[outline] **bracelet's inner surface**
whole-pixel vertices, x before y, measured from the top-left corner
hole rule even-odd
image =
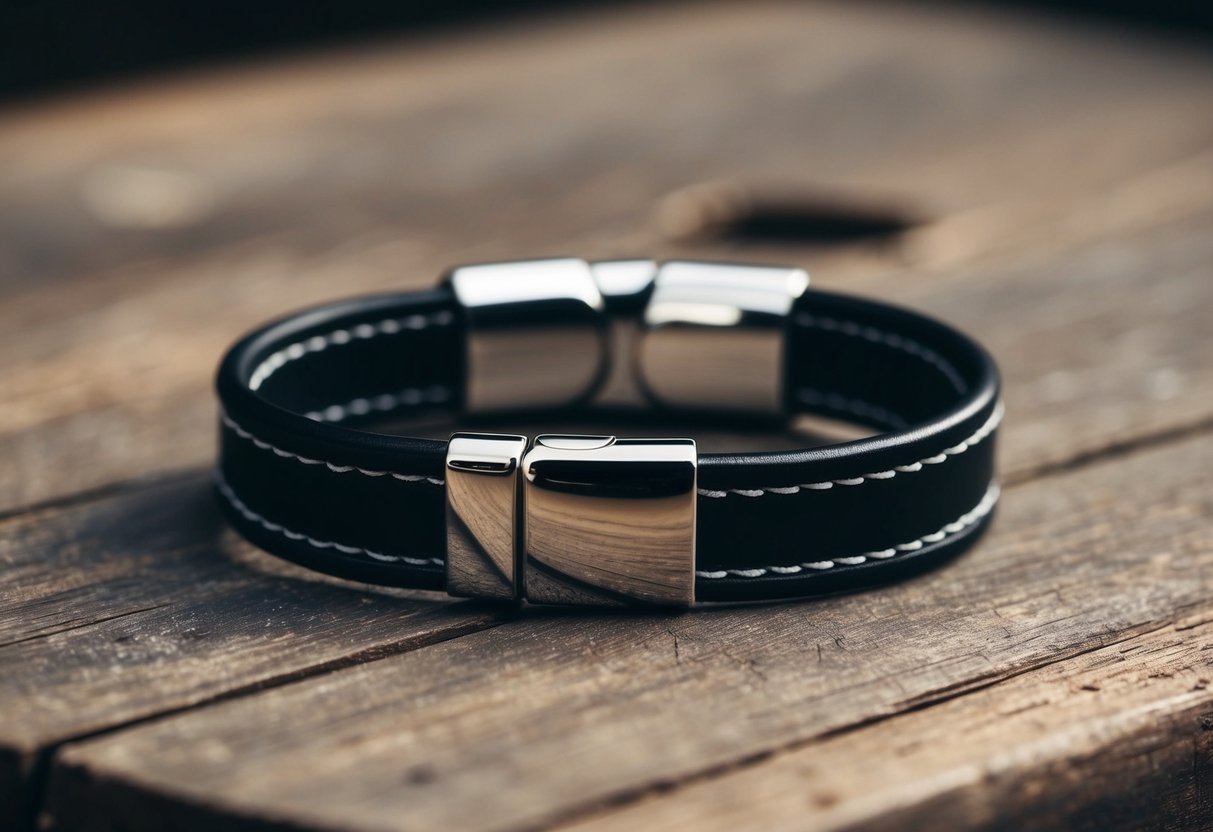
[[[979,368],[971,365],[964,350],[956,350],[949,330],[912,325],[920,322],[886,314],[879,307],[857,305],[837,296],[808,292],[785,322],[783,365],[785,415],[822,417],[826,422],[795,423],[774,430],[771,416],[724,410],[691,412],[661,407],[595,407],[592,399],[574,408],[537,412],[462,415],[465,356],[460,310],[447,306],[419,310],[412,303],[405,314],[395,314],[389,305],[369,317],[364,313],[267,348],[248,369],[247,384],[270,403],[315,421],[358,429],[441,437],[450,426],[532,425],[561,430],[581,425],[592,432],[683,429],[736,438],[746,450],[775,449],[788,442],[804,447],[876,433],[903,431],[948,412],[969,393]],[[733,382],[725,373],[714,380],[724,387]]]

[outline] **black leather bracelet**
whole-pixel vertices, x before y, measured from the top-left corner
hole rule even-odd
[[[981,346],[952,328],[908,310],[808,288],[804,271],[776,267],[676,262],[549,260],[460,267],[433,291],[363,298],[312,309],[269,324],[240,340],[223,359],[216,382],[222,409],[216,483],[221,505],[237,530],[264,550],[318,570],[356,580],[532,603],[659,605],[798,597],[889,581],[968,548],[988,523],[998,497],[994,460],[995,433],[1002,415],[996,366]],[[380,417],[439,410],[458,413],[602,406],[778,415],[806,413],[845,419],[881,431],[870,437],[823,447],[767,453],[697,454],[692,440],[638,440],[610,437],[455,434],[448,443],[360,430]]]

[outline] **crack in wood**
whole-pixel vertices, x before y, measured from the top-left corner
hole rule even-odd
[[[995,687],[1010,680],[1042,672],[1056,665],[1073,662],[1077,658],[1141,639],[1175,626],[1175,622],[1168,620],[1151,625],[1129,628],[1113,640],[1088,645],[1052,659],[1009,671],[976,678],[970,682],[946,686],[897,703],[894,710],[742,757],[732,761],[673,778],[663,779],[640,788],[621,791],[609,797],[574,807],[545,819],[541,823],[512,826],[509,832],[544,832],[578,824],[596,816],[620,810],[689,786],[705,783],[766,764],[816,745],[916,714]],[[1040,707],[1041,703],[1033,703],[1002,715],[1007,716]],[[1213,731],[1213,715],[1201,720],[1201,730]],[[1085,686],[1083,690],[1098,691],[1098,686]],[[1193,629],[1213,622],[1211,617],[1207,622],[1195,625]]]
[[[20,644],[48,638],[64,633],[78,630],[164,608],[171,606],[170,602],[122,612],[111,615],[85,621],[16,639],[5,642],[0,642],[0,649]]]

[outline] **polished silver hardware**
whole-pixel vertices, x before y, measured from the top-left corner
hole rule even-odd
[[[549,408],[581,403],[631,407],[653,404],[685,409],[718,409],[777,415],[784,413],[784,360],[787,319],[793,305],[808,287],[809,276],[801,269],[772,266],[674,261],[659,265],[647,259],[588,262],[567,258],[466,266],[453,271],[447,279],[465,312],[467,368],[465,405],[468,412]]]
[[[638,362],[640,380],[648,395],[659,404],[680,408],[737,410],[776,415],[783,414],[785,329],[791,307],[809,286],[808,274],[799,268],[676,261],[663,264],[656,274],[653,291],[644,313],[644,332],[641,337]]]
[[[652,291],[658,263],[649,259],[596,261],[589,265],[604,300],[608,331],[608,373],[592,400],[592,405],[610,407],[646,407],[649,403],[638,381],[637,366],[637,346],[641,332],[641,320]]]
[[[447,279],[466,315],[466,350],[467,360],[465,407],[470,412],[564,406],[585,398],[597,387],[606,369],[604,302],[588,263],[580,259],[566,258],[475,265],[456,268]]]
[[[524,519],[522,546],[524,580],[527,600],[538,604],[687,606],[694,602],[694,587],[697,454],[693,439],[620,439],[610,436],[578,436],[540,435],[522,461]]]
[[[617,260],[597,261],[590,263],[591,272],[604,299],[608,315],[618,317],[630,316],[640,318],[651,294],[658,265],[653,259],[627,259]]]
[[[446,458],[446,588],[450,595],[513,601],[519,597],[519,578],[516,551],[516,531],[518,520],[518,470],[528,442],[526,436],[470,433],[456,433],[449,439]]]
[[[694,602],[697,458],[695,442],[689,439],[620,439],[610,436],[541,435],[527,452],[527,438],[519,435],[456,433],[449,440],[446,461],[446,586],[451,595],[509,601],[523,599],[538,604],[605,606],[639,605],[688,606]]]
[[[467,266],[451,272],[448,283],[465,312],[467,357],[466,406],[471,411],[551,407],[580,403],[632,406],[649,403],[679,408],[736,410],[778,415],[783,413],[785,335],[789,313],[809,284],[803,269],[676,261],[659,266],[649,259],[588,262],[572,258]],[[447,584],[451,594],[548,604],[685,606],[694,603],[697,454],[690,439],[621,439],[611,436],[540,435],[528,452],[526,437],[456,433],[447,449]]]

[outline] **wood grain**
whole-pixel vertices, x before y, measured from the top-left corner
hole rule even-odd
[[[0,114],[0,558],[0,818],[28,826],[39,807],[61,828],[276,827],[376,828],[723,825],[743,811],[770,827],[907,828],[934,819],[956,827],[1201,828],[1212,815],[1206,692],[1210,573],[1208,432],[1213,425],[1213,212],[1213,59],[1194,48],[983,10],[875,5],[683,4],[566,16],[505,30],[400,41],[105,90]],[[215,426],[209,375],[223,347],[246,327],[297,306],[363,291],[425,285],[454,261],[564,253],[746,258],[809,266],[817,285],[857,290],[923,308],[977,333],[1001,359],[1010,407],[1001,442],[1007,501],[990,541],[949,569],[889,590],[816,602],[667,617],[503,613],[423,595],[368,590],[307,574],[235,542],[219,522],[206,486]],[[888,239],[803,245],[706,237],[673,240],[722,180],[733,192],[908,217],[910,229]],[[701,448],[754,447],[767,439],[715,427],[702,433]],[[757,808],[745,795],[766,787],[780,791]]]
[[[0,779],[6,797],[2,814],[29,814],[45,752],[61,742],[319,672],[445,639],[504,620],[505,613],[431,594],[371,589],[316,576],[253,550],[224,529],[206,476],[191,475],[158,487],[65,509],[29,514],[0,526],[0,564],[6,579],[0,615]]]
[[[937,280],[990,267],[1054,275],[1045,253],[1072,250],[1204,209],[1213,121],[1207,102],[1211,63],[1206,55],[1018,20],[892,8],[780,5],[657,8],[422,44],[384,44],[379,50],[151,84],[9,114],[0,124],[0,292],[0,368],[11,403],[0,412],[0,453],[17,463],[0,471],[0,511],[16,509],[203,462],[212,456],[210,373],[223,347],[248,326],[294,307],[360,291],[426,284],[452,262],[511,256],[643,253],[784,260],[810,266],[822,286],[882,275],[861,288],[934,306],[938,296],[917,293]],[[738,250],[734,244],[674,245],[663,239],[659,215],[674,190],[722,178],[805,194],[906,207],[925,223],[897,245]],[[989,323],[943,306],[937,310],[976,330]],[[1159,277],[1143,268],[1137,292]],[[1117,438],[1096,430],[1091,445]]]
[[[23,516],[0,526],[11,592],[1,605],[7,640],[28,640],[1,653],[7,667],[39,667],[39,672],[11,676],[7,690],[0,684],[2,743],[12,754],[8,774],[25,784],[37,754],[72,738],[341,663],[352,662],[387,644],[399,649],[496,621],[483,612],[448,614],[442,602],[405,603],[401,613],[420,616],[421,636],[386,613],[382,599],[360,606],[358,590],[344,590],[343,622],[324,620],[328,641],[322,650],[303,647],[316,637],[313,608],[332,604],[325,591],[313,596],[313,583],[296,570],[290,591],[296,600],[272,616],[234,627],[247,639],[191,638],[194,620],[207,632],[222,634],[235,607],[223,601],[227,592],[249,610],[281,602],[281,584],[250,580],[248,570],[233,567],[202,475],[190,475],[166,489],[137,490],[70,509]],[[1044,452],[1052,466],[1070,464],[1094,447],[1086,426],[1098,435],[1100,420],[1124,407],[1141,407],[1137,422],[1157,430],[1202,419],[1201,395],[1135,403],[1125,389],[1146,389],[1151,374],[1177,366],[1198,392],[1209,387],[1207,348],[1198,338],[1206,324],[1211,284],[1197,278],[1213,253],[1206,222],[1199,218],[1140,233],[1122,242],[1159,266],[1155,290],[1142,296],[1131,291],[1141,272],[1130,267],[1091,271],[1106,259],[1097,250],[1027,275],[997,271],[957,285],[939,302],[977,311],[988,323],[981,329],[986,340],[1011,346],[1002,350],[1012,414],[1006,428],[1012,475],[1029,479]],[[115,626],[130,626],[159,644],[168,638],[174,650],[149,656],[120,643],[99,650]],[[1054,403],[1037,379],[1046,368],[1064,368],[1087,395]],[[67,664],[46,659],[48,646],[36,638],[64,622],[75,628],[55,639],[75,659]],[[1129,428],[1122,433],[1131,444],[1156,440],[1158,435]],[[1057,319],[1038,320],[1026,312],[1060,306]],[[739,437],[713,432],[708,443],[737,445]],[[107,617],[138,610],[136,618],[110,624]],[[273,559],[249,554],[263,571]],[[49,622],[30,615],[31,606],[50,616]],[[125,697],[128,685],[138,685],[140,697]],[[1122,337],[1100,336],[1123,325]],[[1091,314],[1094,326],[1076,318]]]
[[[1213,607],[1200,605],[1179,619],[958,697],[817,741],[759,762],[670,791],[656,790],[622,811],[598,812],[562,828],[587,832],[615,830],[858,829],[879,831],[934,828],[1095,830],[1142,827],[1203,831],[1213,808],[1213,661],[1208,654],[1213,635]]]
[[[1009,489],[996,530],[981,548],[943,571],[881,591],[798,604],[669,615],[531,615],[524,620],[70,748],[62,754],[50,800],[51,813],[98,817],[121,828],[150,828],[170,795],[174,828],[199,828],[221,817],[251,817],[310,828],[383,829],[532,829],[603,806],[618,806],[689,777],[709,777],[837,732],[933,707],[1025,674],[1175,624],[1186,611],[1207,614],[1213,559],[1207,519],[1213,509],[1213,449],[1203,437]],[[936,737],[955,739],[950,721],[932,721]],[[1185,655],[1207,679],[1209,656]],[[1016,754],[1021,736],[1007,732],[1002,741]],[[1176,706],[1213,699],[1204,689]]]

